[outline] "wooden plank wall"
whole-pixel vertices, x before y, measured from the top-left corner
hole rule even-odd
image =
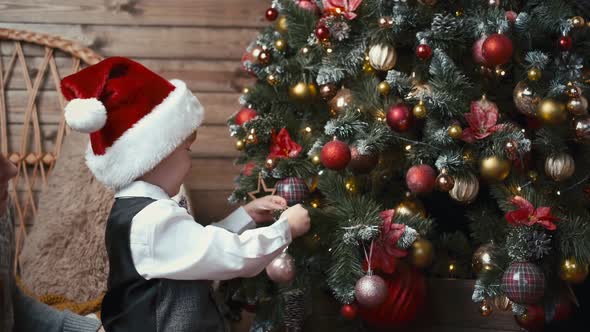
[[[241,56],[248,43],[255,38],[257,31],[268,23],[264,19],[264,12],[271,0],[24,0],[0,1],[0,27],[34,31],[52,34],[76,40],[105,56],[126,56],[139,61],[168,79],[177,78],[185,81],[205,106],[207,114],[204,126],[199,130],[197,142],[193,148],[194,162],[191,174],[187,182],[199,219],[207,222],[219,219],[231,209],[226,200],[233,187],[232,178],[239,172],[232,162],[237,154],[233,141],[229,136],[225,121],[239,106],[237,102],[242,86],[248,83],[239,70]],[[21,69],[17,67],[8,84],[6,101],[10,112],[8,116],[11,139],[11,151],[18,151],[17,144],[28,94],[25,87]],[[37,102],[41,113],[40,118],[46,151],[50,151],[61,112],[53,82],[46,79]],[[41,48],[24,47],[30,75],[34,77],[35,71],[43,56]],[[13,49],[13,44],[4,42],[0,46],[1,59],[5,65]],[[72,61],[63,55],[56,60],[64,76]]]

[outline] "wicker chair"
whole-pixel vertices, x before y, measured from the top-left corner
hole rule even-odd
[[[18,226],[16,233],[16,256],[14,268],[17,272],[19,254],[26,236],[26,223],[34,219],[37,214],[38,203],[35,193],[47,185],[47,179],[59,156],[64,137],[70,131],[61,112],[56,122],[55,117],[52,124],[58,129],[49,135],[43,135],[43,127],[40,119],[50,103],[39,103],[38,98],[42,92],[42,86],[52,84],[57,93],[54,97],[53,111],[58,104],[61,111],[64,107],[65,101],[59,89],[61,78],[77,71],[86,65],[93,65],[103,58],[90,49],[75,42],[58,37],[39,33],[0,28],[0,46],[3,57],[0,62],[0,153],[9,158],[18,167],[18,175],[12,182],[9,193],[15,207]],[[23,76],[19,88],[25,90],[26,96],[24,104],[16,105],[7,102],[7,91],[12,79],[18,81],[17,74]],[[31,57],[25,55],[25,51],[41,59],[37,68],[30,70],[27,62],[31,62]],[[71,58],[71,65],[67,68],[59,67],[56,60],[57,56],[62,57]],[[21,118],[18,112],[9,109],[9,103],[11,108],[25,110]],[[36,77],[31,80],[31,73]]]

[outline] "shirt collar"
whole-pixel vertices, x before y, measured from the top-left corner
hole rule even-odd
[[[158,200],[159,199],[170,199],[170,196],[160,187],[147,182],[141,181],[134,181],[126,187],[120,190],[115,194],[115,198],[124,197],[147,197]]]

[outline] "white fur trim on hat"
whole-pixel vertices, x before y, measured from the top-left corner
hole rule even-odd
[[[191,135],[202,122],[204,115],[203,107],[198,100],[187,88],[184,82],[177,80],[169,81],[176,87],[162,102],[119,137],[106,151],[104,155],[95,155],[90,144],[86,153],[86,163],[97,179],[108,187],[116,190],[124,187],[151,170],[177,148],[187,137]]]
[[[107,114],[106,109],[102,102],[95,98],[91,98],[83,99],[77,98],[72,100],[65,106],[65,119],[68,125],[74,130],[85,133],[91,133],[100,130],[105,125],[107,118]]]

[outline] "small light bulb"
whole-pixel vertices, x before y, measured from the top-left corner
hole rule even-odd
[[[306,127],[305,130],[307,133],[311,133],[312,130],[311,127]]]
[[[454,264],[450,264],[449,267],[449,271],[451,272],[455,270],[455,265]]]
[[[561,194],[562,193],[558,190],[557,189],[556,193],[559,197]]]
[[[517,188],[518,193],[519,191],[520,193],[522,189],[519,185]]]
[[[304,54],[307,54],[309,51],[310,50],[306,47],[305,46],[302,50],[303,55]]]
[[[250,90],[249,89],[248,87],[244,87],[242,92],[244,93],[242,94],[248,94]]]
[[[412,146],[410,145],[406,145],[405,148],[406,151],[410,151],[412,148]]]
[[[333,52],[332,48],[329,48],[325,51],[329,54],[331,54]]]

